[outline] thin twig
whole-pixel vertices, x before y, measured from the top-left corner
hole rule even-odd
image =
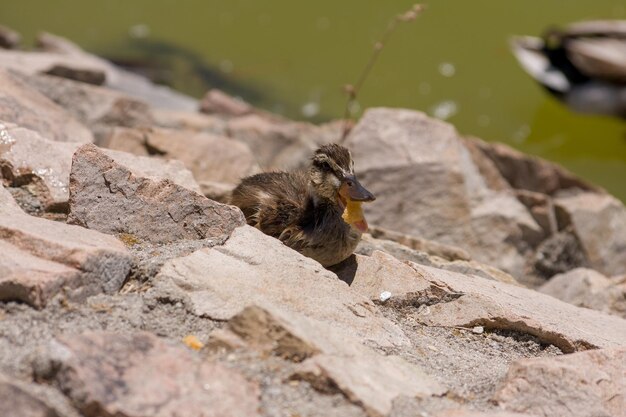
[[[375,42],[373,50],[368,61],[361,72],[355,84],[350,84],[343,87],[348,97],[345,107],[343,121],[343,128],[340,142],[344,141],[351,128],[353,112],[352,110],[357,98],[358,94],[365,83],[380,55],[384,47],[401,22],[409,22],[415,20],[425,9],[425,5],[415,4],[406,12],[396,16],[390,21],[383,35],[379,41]]]

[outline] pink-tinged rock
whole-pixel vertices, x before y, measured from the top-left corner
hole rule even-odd
[[[30,189],[43,204],[46,210],[59,210],[66,211],[69,197],[69,181],[72,157],[75,151],[81,146],[77,143],[64,143],[47,140],[36,132],[6,122],[0,133],[5,139],[5,145],[0,144],[0,175],[8,185],[17,186],[30,184]],[[170,179],[175,183],[191,190],[200,192],[200,188],[193,178],[191,173],[180,161],[166,161],[152,158],[136,156],[131,154],[106,149],[102,151],[122,164],[131,168],[136,175],[154,178]]]
[[[365,207],[365,214],[371,224],[451,245],[459,246],[468,251],[473,259],[492,265],[517,277],[523,276],[528,259],[529,248],[540,241],[545,233],[502,180],[497,186],[484,176],[463,139],[452,126],[415,111],[379,108],[368,110],[351,132],[345,143],[352,153],[359,180],[377,196],[377,200]]]
[[[217,320],[228,320],[250,304],[256,304],[263,308],[279,307],[284,312],[301,314],[321,322],[332,324],[346,333],[381,346],[399,346],[408,344],[407,338],[397,326],[380,315],[375,305],[365,297],[352,290],[333,274],[327,271],[318,263],[285,246],[279,241],[249,226],[245,226],[235,230],[224,245],[197,251],[190,255],[168,261],[154,280],[156,291],[164,291],[183,299],[192,313]],[[211,272],[208,280],[207,271]]]
[[[574,305],[588,308],[619,316],[626,319],[626,276],[620,276],[609,278],[593,270],[585,268],[578,268],[567,272],[556,275],[538,289],[538,291]]]
[[[156,125],[160,127],[178,130],[183,130],[199,132],[204,132],[222,136],[226,136],[226,121],[222,118],[215,116],[189,111],[180,111],[164,109],[152,109],[152,114]]]
[[[433,416],[436,417],[539,417],[534,414],[525,414],[507,411],[481,411],[462,409],[454,409],[450,410],[446,410],[438,413]]]
[[[9,191],[5,189],[3,185],[0,182],[0,209],[5,213],[18,213],[23,214],[22,210],[13,197]]]
[[[623,417],[626,409],[626,347],[622,346],[614,348],[586,351],[558,357],[523,359],[512,364],[505,379],[493,398],[503,408],[513,411],[525,412],[547,417],[557,416],[588,417],[604,416],[609,417]]]
[[[494,163],[502,177],[515,189],[526,190],[549,195],[553,195],[560,191],[570,189],[599,190],[557,164],[520,152],[504,144],[498,143],[488,143],[478,139],[471,139],[471,146],[478,148],[483,154]]]
[[[560,222],[566,222],[571,224],[578,239],[583,248],[591,267],[607,275],[616,275],[626,273],[626,207],[617,199],[607,194],[586,192],[559,197],[554,201],[561,217]]]
[[[18,300],[39,308],[44,307],[49,300],[60,293],[72,300],[81,301],[91,295],[103,293],[112,293],[119,290],[130,270],[131,256],[121,242],[112,237],[93,231],[27,215],[17,207],[6,190],[0,186],[0,300]]]
[[[385,416],[391,411],[393,400],[400,395],[422,398],[445,393],[445,389],[418,367],[396,356],[385,356],[361,344],[358,339],[334,325],[317,321],[313,318],[294,313],[282,311],[280,305],[265,309],[255,306],[247,307],[228,322],[227,328],[248,343],[250,347],[265,353],[277,355],[289,360],[302,363],[293,375],[292,379],[306,380],[315,388],[323,392],[340,392],[351,401],[363,407],[370,416]]]
[[[195,192],[182,187],[169,180],[158,180],[136,176],[125,166],[118,163],[94,145],[87,145],[78,149],[74,155],[70,177],[70,211],[67,222],[111,234],[128,233],[139,239],[154,243],[162,243],[180,240],[215,238],[229,235],[235,228],[245,224],[245,220],[240,210],[235,207],[215,202]]]
[[[123,93],[106,88],[48,75],[32,75],[14,74],[24,82],[60,106],[75,118],[93,131],[99,142],[106,136],[113,126],[148,126],[154,123],[150,108],[146,103]]]
[[[203,360],[185,347],[166,342],[149,333],[118,334],[110,332],[90,332],[79,335],[66,335],[50,343],[43,359],[38,366],[40,376],[50,380],[62,390],[85,416],[166,417],[251,417],[259,415],[259,388],[237,372],[221,365]]]
[[[14,49],[18,47],[21,41],[21,35],[14,30],[4,25],[0,25],[0,48],[9,49]]]
[[[191,170],[195,178],[204,190],[203,184],[208,183],[210,188],[212,184],[237,184],[242,178],[257,172],[258,168],[253,154],[246,146],[231,139],[207,133],[154,128],[136,129],[116,128],[104,143],[106,147],[141,155],[155,155],[162,158],[180,160]]]
[[[33,88],[5,70],[0,69],[0,120],[13,123],[38,132],[56,141],[87,143],[93,142],[93,136],[90,131],[59,106]]]
[[[0,375],[0,415],[4,417],[58,417],[56,410],[41,399],[28,390],[27,384],[17,383],[7,376]]]
[[[574,306],[535,291],[478,277],[467,278],[468,276],[411,263],[410,265],[429,283],[430,287],[421,291],[421,285],[415,293],[410,286],[406,290],[408,298],[428,305],[418,317],[425,325],[474,327],[483,326],[488,329],[507,329],[532,334],[545,343],[553,344],[566,353],[594,348],[605,348],[626,345],[626,320],[591,310]]]
[[[229,120],[227,127],[229,136],[247,145],[252,151],[259,165],[265,170],[277,169],[282,170],[290,170],[306,167],[314,150],[323,144],[338,141],[341,135],[341,124],[336,122],[318,126],[307,123],[287,121],[266,115],[256,113]]]
[[[55,56],[65,60],[67,68],[73,69],[76,64],[88,62],[105,73],[104,85],[111,89],[120,91],[153,107],[176,110],[195,111],[199,103],[193,98],[177,92],[167,87],[156,85],[145,77],[120,68],[101,58],[82,50],[79,46],[67,39],[47,33],[40,33],[36,40],[40,51],[57,54]]]
[[[255,109],[250,105],[242,100],[237,99],[226,94],[220,90],[216,89],[210,89],[205,95],[200,103],[200,111],[209,114],[215,114],[223,116],[241,116],[252,113]]]
[[[0,67],[9,70],[19,71],[30,75],[43,74],[47,74],[67,78],[86,83],[100,85],[104,83],[106,79],[106,67],[103,67],[98,61],[85,56],[73,56],[61,55],[56,53],[32,51],[21,51],[17,50],[5,51],[0,50]]]

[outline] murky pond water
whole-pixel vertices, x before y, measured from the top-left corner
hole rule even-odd
[[[2,0],[0,4],[0,20],[22,32],[29,41],[38,30],[44,29],[71,38],[88,50],[114,58],[134,62],[139,58],[156,57],[171,70],[156,75],[191,94],[200,96],[209,84],[217,85],[256,104],[291,117],[318,121],[342,116],[345,99],[340,86],[354,82],[369,56],[373,42],[381,36],[390,18],[411,6],[411,1],[318,0],[309,2],[280,0],[118,0],[96,1],[68,0]],[[556,161],[626,200],[626,123],[617,120],[574,114],[549,97],[521,70],[508,50],[508,38],[515,34],[539,34],[550,25],[597,18],[626,18],[626,4],[621,0],[568,1],[560,0],[503,1],[499,0],[432,0],[425,14],[415,22],[400,26],[384,50],[359,99],[361,109],[373,106],[407,107],[422,110],[453,122],[461,132],[507,143],[523,151]]]

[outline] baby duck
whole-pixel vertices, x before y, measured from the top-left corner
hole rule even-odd
[[[230,203],[237,206],[243,211],[249,225],[254,226],[266,234],[279,239],[286,245],[308,257],[312,258],[326,267],[337,264],[351,255],[368,227],[361,208],[361,203],[375,200],[375,196],[361,185],[354,174],[354,164],[350,152],[344,147],[337,144],[327,144],[317,149],[312,157],[308,171],[282,172],[272,172],[257,174],[243,179],[233,191]]]

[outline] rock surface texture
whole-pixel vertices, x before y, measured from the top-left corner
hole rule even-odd
[[[501,387],[496,394],[495,399],[502,407],[513,411],[526,412],[541,416],[567,415],[575,417],[582,416],[619,416],[626,408],[626,346],[616,348],[587,351],[557,358],[523,360],[512,365]]]
[[[363,209],[372,226],[351,258],[328,269],[246,224],[241,210],[225,203],[240,178],[263,170],[303,168],[319,145],[340,140],[344,122],[321,125],[290,121],[212,89],[201,102],[153,83],[86,52],[70,41],[44,32],[37,37],[37,51],[16,49],[17,33],[0,26],[0,49],[0,67],[0,417],[413,417],[623,417],[626,406],[626,210],[621,202],[558,166],[507,147],[459,135],[452,126],[412,110],[369,109],[343,142],[355,157],[358,179],[378,197]]]
[[[43,307],[54,296],[61,293],[72,299],[84,299],[89,296],[100,293],[113,293],[119,290],[128,274],[131,263],[130,255],[122,243],[113,237],[95,231],[30,216],[21,211],[14,203],[10,202],[12,198],[4,188],[0,187],[0,193],[4,195],[0,202],[0,294],[0,300],[19,300],[39,308]]]
[[[228,235],[234,228],[246,224],[243,215],[238,208],[215,202],[167,180],[155,180],[136,176],[126,167],[117,163],[93,145],[87,145],[78,149],[73,158],[70,179],[70,213],[67,222],[107,233],[124,233],[132,235],[138,239],[156,243],[164,243],[178,240],[201,239]]]
[[[148,333],[138,333],[129,335],[101,332],[95,332],[76,336],[66,336],[50,343],[44,357],[39,359],[36,370],[41,378],[48,379],[58,386],[70,399],[79,411],[86,415],[120,415],[134,417],[149,415],[157,417],[194,416],[216,417],[220,416],[247,417],[258,415],[258,388],[238,373],[218,364],[199,360],[182,346],[173,346]]]

